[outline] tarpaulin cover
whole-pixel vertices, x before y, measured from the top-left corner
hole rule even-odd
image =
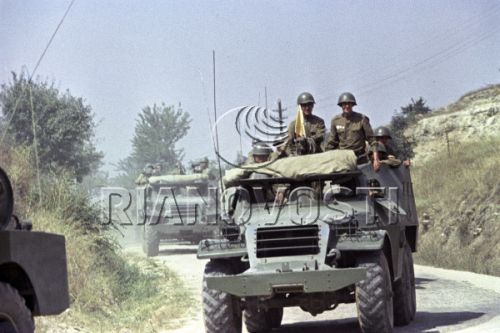
[[[274,161],[257,164],[250,164],[237,168],[226,171],[226,174],[223,179],[225,185],[238,180],[248,178],[254,172],[260,173],[275,177],[296,178],[321,174],[326,174],[356,170],[357,157],[352,150],[332,150],[326,152],[314,154],[282,158]]]

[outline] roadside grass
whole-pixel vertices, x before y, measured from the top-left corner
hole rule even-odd
[[[476,142],[461,143],[448,157],[445,147],[430,160],[412,169],[415,196],[421,226],[419,244],[416,261],[423,264],[500,276],[500,136]]]
[[[37,332],[138,332],[142,333],[157,332],[166,328],[170,328],[180,321],[173,320],[183,316],[194,302],[192,295],[174,273],[161,264],[137,255],[123,254],[120,247],[110,235],[110,230],[102,222],[100,213],[97,207],[91,205],[89,199],[68,176],[62,171],[56,175],[44,175],[41,180],[41,190],[39,194],[31,156],[28,149],[19,148],[14,150],[2,148],[2,166],[10,176],[15,193],[17,215],[22,218],[29,217],[33,223],[33,230],[63,234],[66,239],[66,245],[69,287],[71,304],[70,309],[60,316],[41,318],[37,318]]]

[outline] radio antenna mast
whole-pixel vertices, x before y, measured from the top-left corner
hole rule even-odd
[[[220,190],[223,191],[223,186],[222,171],[220,159],[219,144],[218,132],[217,123],[218,119],[217,115],[216,100],[216,79],[215,72],[216,74],[215,67],[215,50],[213,50],[213,95],[214,109],[215,123],[216,149],[216,153],[219,172]],[[223,208],[224,211],[225,209],[225,205],[224,200],[222,200]]]

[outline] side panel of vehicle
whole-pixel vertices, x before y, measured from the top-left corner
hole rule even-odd
[[[63,236],[41,232],[9,231],[0,231],[0,280],[10,284],[19,290],[20,294],[26,299],[28,307],[32,310],[33,315],[51,315],[60,313],[69,307],[69,300],[65,240]]]

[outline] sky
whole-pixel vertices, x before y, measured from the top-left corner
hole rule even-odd
[[[335,104],[341,92],[350,91],[355,95],[358,103],[354,110],[369,116],[373,128],[388,123],[395,111],[422,96],[431,108],[436,109],[455,101],[467,92],[500,82],[500,1],[431,0],[413,1],[278,1],[182,1],[76,0],[34,74],[41,79],[55,82],[57,87],[85,100],[93,109],[97,124],[96,145],[104,154],[105,170],[113,172],[115,163],[129,155],[136,121],[143,107],[155,104],[180,105],[192,117],[191,130],[177,145],[185,151],[184,163],[205,156],[214,158],[210,124],[214,122],[213,74],[212,54],[215,50],[216,103],[218,118],[230,119],[235,113],[224,115],[235,107],[255,105],[266,106],[274,109],[277,98],[281,100],[291,120],[294,116],[297,96],[304,91],[312,92],[316,100],[314,114],[323,118],[328,126],[332,118],[342,110]],[[0,83],[9,83],[11,72],[32,71],[71,1],[67,0],[0,0]],[[245,152],[251,148],[248,139],[241,143],[231,121],[218,127],[221,154],[231,159],[240,148]]]

